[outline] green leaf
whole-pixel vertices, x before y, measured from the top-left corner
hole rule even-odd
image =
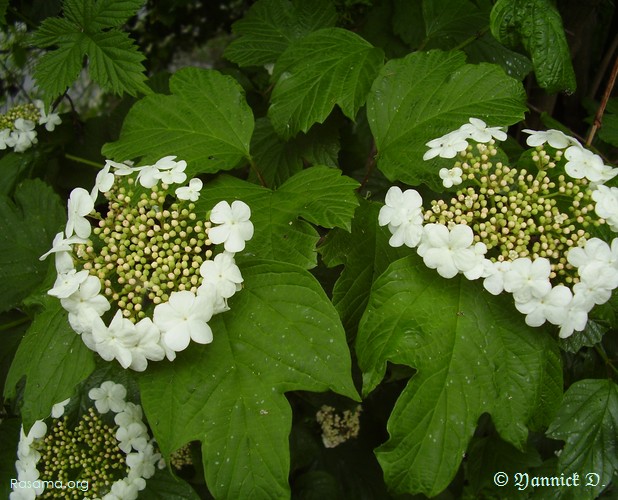
[[[331,390],[356,400],[357,395],[351,380],[351,363],[344,332],[336,312],[317,281],[307,272],[297,266],[269,261],[247,261],[241,267],[245,281],[243,290],[229,300],[231,311],[216,316],[211,322],[214,342],[206,346],[194,346],[179,355],[173,364],[158,363],[146,376],[139,376],[143,406],[164,455],[193,440],[201,440],[206,479],[210,492],[217,498],[289,497],[289,488],[287,483],[289,464],[288,438],[291,426],[291,410],[283,393],[295,390],[324,391]]]
[[[15,203],[6,196],[0,196],[0,283],[0,312],[8,310],[18,305],[44,279],[47,268],[47,262],[41,262],[38,258],[48,250],[55,235],[65,219],[64,209],[59,198],[48,185],[39,180],[28,180],[17,187],[15,194]]]
[[[352,223],[351,233],[337,228],[328,234],[326,242],[319,250],[328,265],[344,264],[345,266],[334,286],[332,297],[333,304],[339,313],[346,331],[354,332],[366,307],[373,281],[384,272],[390,263],[409,254],[409,248],[394,248],[387,244],[391,235],[386,228],[378,226],[378,214],[380,205],[362,200],[356,211]]]
[[[498,65],[510,76],[521,81],[533,70],[532,62],[525,56],[508,49],[502,45],[489,33],[485,33],[482,37],[463,48],[467,56],[467,61],[474,64],[484,62],[489,62]]]
[[[26,172],[32,167],[34,156],[30,151],[23,153],[19,153],[9,152],[0,158],[0,172],[2,172],[3,177],[3,181],[0,187],[0,195],[5,196],[9,196],[13,191],[16,185],[22,178],[26,176]]]
[[[476,35],[488,26],[488,15],[484,12],[474,3],[468,0],[423,0],[422,5],[426,36],[424,43],[426,49],[436,48],[448,50],[453,48],[460,43]]]
[[[138,91],[145,94],[149,93],[149,89],[144,83],[146,79],[141,63],[145,58],[139,51],[133,40],[125,33],[113,30],[94,34],[86,41],[85,50],[89,57],[89,73],[92,79],[105,89],[120,95],[126,90],[133,96]]]
[[[21,422],[16,418],[4,418],[0,423],[0,443],[2,443],[2,447],[0,447],[0,495],[4,498],[8,498],[12,491],[10,479],[17,479],[17,474],[15,466],[15,462],[17,459],[17,451],[20,435]]]
[[[0,0],[0,25],[6,25],[6,21],[5,17],[7,8],[8,8],[9,0]]]
[[[549,0],[498,0],[491,11],[490,25],[493,36],[507,47],[514,49],[523,48],[527,54],[531,57],[537,81],[541,87],[552,93],[560,91],[574,92],[576,88],[576,82],[568,45],[566,39],[560,15],[554,4]]]
[[[275,131],[267,118],[259,118],[256,122],[255,130],[251,139],[251,152],[257,169],[260,173],[261,179],[268,187],[275,188],[279,186],[289,178],[302,170],[304,165],[316,165],[337,166],[339,147],[338,131],[328,121],[324,126],[316,125],[306,134],[300,134],[290,141],[284,141]],[[257,177],[252,170],[250,179],[257,181]]]
[[[35,318],[20,345],[7,377],[4,396],[10,398],[15,396],[15,387],[22,377],[26,376],[26,383],[21,410],[24,427],[29,429],[36,419],[48,418],[53,405],[71,396],[76,385],[85,379],[95,369],[94,354],[83,342],[80,336],[71,329],[66,312],[57,298],[47,296],[42,299],[43,309]]]
[[[618,114],[608,113],[603,117],[602,125],[598,132],[599,137],[604,141],[614,146],[618,147]]]
[[[363,373],[363,394],[367,394],[375,388],[384,376],[387,361],[416,368],[417,372],[399,397],[388,423],[389,440],[376,451],[388,485],[394,492],[423,493],[431,497],[442,491],[453,480],[480,416],[484,413],[490,413],[500,436],[520,450],[525,446],[530,421],[546,420],[557,407],[562,393],[562,371],[556,343],[541,331],[526,326],[521,315],[515,312],[508,297],[488,295],[480,286],[461,277],[445,280],[424,266],[419,257],[413,255],[395,262],[374,283],[367,309],[360,323],[356,346],[359,365]]]
[[[259,0],[248,10],[244,17],[232,25],[232,32],[239,36],[225,50],[224,56],[228,59],[242,67],[249,66],[258,66],[275,63],[277,59],[294,40],[301,38],[315,30],[334,26],[337,20],[337,12],[330,0],[315,0],[309,3],[298,0],[291,2],[287,0]]]
[[[90,76],[105,89],[121,95],[125,92],[134,96],[138,93],[150,94],[150,90],[145,84],[145,69],[141,63],[144,57],[138,50],[134,42],[127,34],[117,30],[143,4],[143,0],[64,0],[63,5],[64,18],[46,18],[33,37],[34,44],[41,48],[53,46],[58,47],[43,55],[35,67],[34,76],[39,86],[44,90],[46,101],[50,102],[63,93],[76,79],[82,68],[84,56],[88,56]]]
[[[443,187],[437,173],[441,163],[439,159],[424,162],[422,158],[427,149],[425,143],[468,122],[470,117],[477,117],[486,121],[490,126],[509,125],[522,119],[526,110],[524,90],[521,83],[505,75],[503,71],[494,65],[485,64],[475,65],[466,64],[464,54],[460,52],[449,52],[431,51],[427,53],[412,53],[403,59],[388,61],[373,85],[367,101],[369,123],[375,139],[378,151],[377,162],[378,168],[392,181],[398,180],[414,186],[424,182],[437,191],[442,191]]]
[[[300,131],[307,132],[315,122],[323,123],[337,103],[345,115],[353,121],[358,110],[365,102],[370,86],[383,63],[383,52],[352,32],[338,28],[326,28],[312,33],[291,45],[281,56],[276,63],[273,76],[275,83],[268,115],[276,131],[283,137],[290,138]]]
[[[133,106],[124,121],[119,140],[104,146],[102,154],[120,161],[140,157],[145,162],[154,162],[165,156],[174,155],[188,163],[187,173],[191,175],[234,169],[243,158],[249,157],[249,146],[254,125],[253,115],[245,99],[243,90],[235,80],[216,71],[193,68],[184,68],[175,73],[170,80],[171,95],[155,94],[142,99]]]
[[[234,178],[222,176],[205,186],[196,205],[196,212],[206,214],[218,201],[239,199],[248,204],[252,212],[251,219],[255,228],[254,236],[247,244],[245,251],[236,255],[238,261],[248,257],[257,257],[292,263],[305,268],[315,267],[317,260],[316,245],[319,239],[318,232],[307,221],[327,228],[338,227],[348,228],[355,208],[358,204],[354,191],[358,184],[350,178],[341,175],[339,170],[321,166],[315,166],[301,172],[286,181],[278,190],[274,191]]]
[[[154,476],[147,479],[145,489],[139,492],[139,498],[146,500],[198,500],[200,498],[193,488],[185,481],[175,476],[166,468],[162,470],[157,469]]]
[[[586,487],[578,488],[577,499],[595,499],[611,481],[613,476],[618,470],[618,445],[616,439],[618,432],[618,386],[610,380],[595,380],[589,379],[576,382],[565,392],[564,399],[555,419],[546,432],[549,437],[566,441],[558,460],[559,473],[567,476],[575,472],[582,475],[589,472],[599,475]],[[586,481],[582,476],[582,485]]]

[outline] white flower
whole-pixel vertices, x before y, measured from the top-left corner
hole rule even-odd
[[[531,297],[539,298],[545,296],[551,289],[551,284],[549,280],[549,276],[551,272],[551,268],[549,260],[545,258],[538,258],[533,261],[526,257],[522,257],[512,261],[510,268],[504,275],[504,289],[513,294],[516,301],[523,302],[529,301]]]
[[[85,243],[85,240],[76,236],[73,236],[69,238],[65,238],[63,232],[58,232],[54,238],[51,249],[38,259],[42,261],[52,253],[55,253],[55,261],[56,271],[61,274],[74,269],[74,265],[72,255],[72,244],[81,243]]]
[[[51,417],[55,419],[61,418],[64,414],[64,410],[66,405],[69,403],[71,398],[68,398],[59,403],[54,404],[52,407],[51,413]]]
[[[110,172],[110,167],[112,166],[108,160],[105,165],[97,175],[95,180],[95,184],[90,194],[92,198],[95,202],[99,192],[105,193],[109,191],[112,187],[114,183],[115,178],[114,174]]]
[[[0,150],[4,150],[8,147],[13,147],[8,143],[10,143],[10,139],[11,129],[8,128],[0,130]]]
[[[126,464],[130,468],[128,476],[130,480],[135,477],[140,477],[146,479],[148,479],[155,474],[155,465],[161,458],[161,454],[155,453],[152,445],[148,444],[144,449],[135,453],[129,453],[126,457]]]
[[[67,298],[62,298],[61,301],[63,308],[73,315],[77,316],[76,321],[91,321],[91,316],[93,313],[100,317],[111,308],[106,296],[100,294],[101,284],[99,278],[92,276],[87,276],[85,280],[81,283],[76,291]]]
[[[148,189],[152,188],[158,183],[158,179],[155,175],[159,172],[156,166],[146,166],[138,167],[139,172],[137,176],[137,181],[144,187]]]
[[[587,314],[588,310],[583,303],[582,297],[575,290],[573,296],[573,297],[566,312],[559,323],[560,328],[559,335],[560,338],[567,338],[572,335],[574,331],[583,331],[586,325],[588,317]]]
[[[135,404],[131,402],[127,402],[123,410],[115,415],[114,420],[117,425],[121,427],[128,427],[131,423],[138,422],[142,422],[143,418],[143,412],[141,406]]]
[[[389,241],[389,246],[398,247],[405,245],[413,249],[420,242],[422,235],[423,216],[422,213],[422,199],[419,193],[413,189],[409,189],[403,192],[398,186],[393,186],[388,191],[385,198],[385,205],[380,209],[378,220],[380,226],[388,225],[388,228],[392,235]]]
[[[85,217],[93,211],[94,207],[94,202],[88,192],[82,188],[75,188],[71,193],[68,202],[68,219],[65,232],[68,239],[75,233],[78,237],[86,239],[90,236],[91,230],[91,225]]]
[[[477,118],[473,118],[469,118],[469,123],[462,125],[459,130],[467,134],[473,140],[480,143],[488,143],[494,138],[499,141],[504,141],[507,139],[507,135],[502,127],[488,127],[484,121]]]
[[[202,181],[198,178],[194,178],[189,181],[189,186],[178,187],[175,191],[176,197],[181,200],[189,200],[193,202],[197,201],[199,199],[201,188],[202,190],[203,185]]]
[[[57,113],[50,112],[49,114],[46,114],[43,101],[37,99],[34,103],[37,107],[39,111],[40,117],[38,121],[38,125],[45,125],[46,130],[50,132],[54,130],[56,125],[62,124],[62,121]]]
[[[117,384],[112,381],[107,381],[102,383],[100,387],[91,389],[88,394],[89,398],[94,402],[97,410],[100,414],[104,414],[111,410],[116,413],[122,412],[126,408],[126,403],[125,399],[127,394],[126,388],[121,384]]]
[[[552,129],[545,131],[537,131],[529,129],[523,129],[523,132],[530,134],[526,141],[529,146],[534,147],[540,146],[547,143],[552,147],[556,149],[564,149],[572,145],[579,145],[579,142],[574,138],[566,135],[561,131]]]
[[[443,168],[439,170],[439,175],[442,180],[443,186],[448,189],[454,185],[458,185],[462,183],[462,176],[463,172],[461,168],[455,167],[451,169]]]
[[[169,185],[181,183],[185,181],[187,177],[186,173],[184,171],[187,165],[185,161],[178,162],[174,162],[175,166],[173,168],[164,170],[160,169],[154,174],[156,179],[160,180],[164,183]],[[160,159],[155,166],[161,161]]]
[[[598,185],[592,192],[591,197],[596,202],[595,209],[598,216],[606,220],[610,227],[614,232],[618,231],[618,188],[612,187],[610,188],[603,185]]]
[[[598,238],[592,238],[586,241],[584,247],[574,247],[569,250],[567,254],[567,261],[581,272],[589,265],[595,263],[605,264],[609,270],[618,270],[618,237],[612,241],[611,247],[604,241]]]
[[[15,152],[22,152],[28,149],[33,144],[38,142],[36,130],[34,130],[35,126],[34,122],[21,118],[17,118],[14,123],[14,129],[11,133],[10,138],[5,142],[13,148]]]
[[[138,498],[139,490],[138,485],[133,483],[128,478],[124,478],[114,482],[111,487],[111,491],[102,497],[102,500],[135,500]]]
[[[106,160],[105,166],[107,167],[109,166],[115,168],[114,175],[122,176],[131,175],[137,170],[133,166],[133,162],[128,160],[122,163],[115,162],[111,160]]]
[[[578,145],[569,147],[563,154],[568,161],[565,165],[565,172],[570,176],[577,179],[586,178],[593,182],[604,182],[612,178],[618,173],[618,169],[614,169],[608,166],[604,165],[602,158],[588,150]]]
[[[132,350],[138,341],[138,337],[135,324],[123,317],[121,311],[117,310],[108,328],[102,323],[96,323],[93,325],[92,332],[93,339],[96,345],[96,351],[104,360],[109,361],[116,358],[123,368],[128,368],[132,362]]]
[[[87,270],[76,271],[74,268],[65,273],[58,274],[53,288],[48,291],[47,293],[58,298],[67,298],[77,291],[80,285],[88,278],[89,274]]]
[[[484,272],[485,278],[483,282],[484,288],[492,294],[495,295],[499,295],[504,289],[504,277],[506,273],[510,268],[511,262],[509,261],[501,261],[493,262],[487,259],[484,262]]]
[[[177,156],[167,156],[159,160],[153,165],[144,166],[135,168],[139,172],[137,178],[138,182],[145,188],[151,188],[155,186],[162,179],[164,183],[168,184],[184,182],[186,175],[184,172],[187,163],[183,160],[178,162],[174,161]]]
[[[218,202],[211,212],[210,218],[211,222],[220,225],[210,228],[208,235],[210,241],[214,244],[224,243],[225,250],[233,253],[241,251],[245,248],[245,242],[252,238],[254,231],[254,227],[250,220],[251,212],[249,206],[242,201],[236,200],[231,205],[225,201]]]
[[[460,130],[451,132],[439,138],[434,139],[426,143],[426,146],[430,148],[423,156],[423,160],[428,160],[438,156],[445,158],[453,158],[460,152],[465,150],[468,146],[466,139],[468,135]]]
[[[147,429],[143,422],[131,422],[127,427],[121,426],[117,429],[115,437],[119,441],[118,446],[124,453],[130,453],[132,449],[139,451],[145,449],[148,444],[148,439]]]
[[[191,340],[201,344],[207,344],[213,341],[212,331],[207,323],[211,318],[213,313],[213,303],[205,297],[200,295],[196,296],[190,291],[171,292],[168,303],[158,304],[154,310],[154,322],[161,331],[163,343],[169,348],[177,352],[185,349]]]
[[[542,326],[546,320],[553,324],[557,325],[561,324],[570,304],[572,297],[572,293],[570,289],[565,286],[560,284],[552,288],[545,294],[539,297],[531,294],[526,301],[515,301],[515,306],[522,314],[526,314],[525,320],[528,325],[534,327]]]
[[[233,255],[224,251],[223,253],[216,255],[214,259],[203,262],[200,268],[200,274],[203,278],[202,285],[212,285],[217,294],[225,299],[232,297],[236,291],[240,290],[243,279],[240,270],[236,264]]]
[[[608,301],[611,296],[612,290],[618,287],[618,271],[604,263],[598,262],[594,262],[578,269],[580,281],[573,286],[573,290],[581,297],[581,307],[589,311],[596,304],[602,304]]]
[[[424,228],[422,239],[417,251],[428,268],[435,269],[443,278],[452,278],[459,272],[478,272],[479,277],[483,269],[482,247],[475,248],[473,231],[469,226],[461,224],[456,225],[450,230],[442,224],[426,224]]]
[[[136,371],[144,371],[147,366],[147,360],[158,361],[162,360],[165,356],[165,352],[163,348],[160,344],[161,336],[159,328],[153,323],[151,319],[146,317],[142,319],[136,324],[137,344],[131,348],[132,360],[129,367]]]

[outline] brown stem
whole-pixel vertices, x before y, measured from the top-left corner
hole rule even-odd
[[[602,118],[608,101],[616,81],[618,73],[618,57],[616,57],[614,65],[608,82],[600,105],[595,116],[594,121],[586,142],[586,146],[590,146],[597,130],[602,126]]]
[[[376,165],[376,161],[377,149],[375,142],[373,139],[371,147],[370,152],[366,161],[366,173],[360,185],[356,191],[359,192],[364,188],[368,181]]]

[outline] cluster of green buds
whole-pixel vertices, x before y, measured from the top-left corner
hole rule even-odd
[[[148,434],[148,430],[142,419],[141,407],[126,400],[127,388],[110,380],[88,391],[92,405],[79,415],[65,415],[65,407],[73,408],[72,413],[78,413],[77,403],[72,405],[70,398],[52,407],[50,427],[42,420],[36,421],[27,435],[22,431],[17,453],[18,459],[15,464],[18,478],[12,485],[11,500],[30,498],[100,498],[104,500],[134,500],[145,487],[147,479],[154,475],[156,466],[162,466],[161,455],[155,451],[155,443]]]
[[[603,240],[605,225],[618,232],[618,189],[604,184],[618,174],[618,169],[605,165],[601,157],[584,148],[576,139],[556,130],[542,131],[523,130],[528,133],[527,144],[532,147],[512,167],[496,143],[506,139],[506,132],[498,127],[488,127],[481,119],[471,118],[458,129],[426,143],[429,148],[422,159],[444,158],[450,161],[450,168],[441,168],[438,174],[449,193],[445,199],[433,199],[428,209],[423,208],[421,194],[411,189],[404,192],[398,187],[391,187],[379,215],[379,225],[387,225],[392,235],[389,243],[394,246],[406,245],[417,250],[425,264],[447,279],[460,273],[469,279],[483,278],[484,289],[496,295],[505,291],[513,294],[516,308],[526,316],[526,324],[539,327],[547,321],[560,327],[559,336],[566,337],[585,328],[590,309],[607,301],[618,284],[618,238],[609,244]]]
[[[172,360],[193,341],[204,344],[212,342],[213,336],[208,322],[213,315],[229,310],[227,300],[242,288],[243,279],[234,259],[235,253],[243,250],[253,233],[249,207],[241,201],[220,201],[210,211],[198,202],[203,184],[199,178],[192,178],[187,186],[173,187],[186,180],[186,162],[168,156],[153,164],[139,167],[108,161],[98,175],[92,192],[79,187],[73,190],[68,200],[68,221],[64,231],[57,234],[51,250],[44,255],[55,254],[57,279],[49,294],[58,297],[67,311],[70,324],[87,345],[107,361],[115,359],[124,367],[144,371],[149,361]],[[98,204],[100,192],[105,202]],[[98,223],[93,229],[91,221]]]
[[[356,438],[360,430],[360,415],[362,411],[362,407],[358,404],[353,410],[347,409],[339,414],[334,407],[324,404],[316,414],[316,421],[320,424],[322,431],[322,439],[323,443],[326,448],[333,448],[347,441],[352,438]]]

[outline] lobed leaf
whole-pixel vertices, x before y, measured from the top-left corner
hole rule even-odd
[[[489,126],[509,125],[522,119],[526,110],[524,90],[520,82],[508,76],[498,67],[488,64],[471,65],[465,63],[465,55],[460,52],[431,51],[427,53],[413,53],[400,60],[391,60],[383,67],[373,85],[367,100],[368,118],[378,151],[377,160],[378,168],[392,181],[398,180],[411,185],[426,183],[436,191],[442,191],[443,187],[437,173],[445,159],[422,161],[426,148],[425,143],[468,122],[470,116],[484,119]]]
[[[41,262],[38,258],[51,247],[52,240],[65,219],[64,209],[59,198],[48,185],[39,180],[26,180],[15,190],[15,203],[6,196],[0,196],[0,280],[3,284],[0,288],[0,312],[6,311],[20,304],[44,278],[48,266],[47,262]]]
[[[298,0],[291,2],[287,0],[259,0],[248,10],[244,17],[232,25],[232,32],[239,36],[225,50],[224,56],[241,67],[273,64],[292,42],[305,36],[315,30],[334,26],[337,19],[337,12],[330,0],[315,0],[309,3]]]
[[[537,81],[541,87],[552,93],[560,91],[574,92],[576,88],[575,76],[560,14],[554,4],[549,0],[498,0],[491,11],[490,24],[492,33],[496,39],[508,47],[515,49],[523,47],[526,53],[531,57]]]
[[[171,95],[154,94],[139,101],[132,107],[124,121],[119,140],[103,146],[103,154],[119,161],[141,157],[144,162],[154,162],[165,156],[174,155],[188,163],[187,172],[189,176],[199,173],[214,173],[220,170],[230,170],[237,166],[243,158],[249,157],[249,146],[254,125],[253,114],[246,102],[242,88],[235,80],[216,71],[193,68],[184,68],[175,73],[170,80]]]
[[[556,343],[542,332],[526,326],[521,317],[513,314],[508,297],[495,297],[482,292],[478,284],[459,277],[446,281],[424,266],[419,257],[413,255],[395,262],[374,282],[368,306],[360,323],[356,346],[359,365],[363,373],[363,394],[368,394],[379,384],[385,373],[387,361],[412,367],[417,371],[397,400],[387,426],[390,437],[376,452],[390,488],[399,493],[423,493],[432,497],[446,488],[456,474],[480,416],[490,412],[500,437],[522,450],[527,440],[529,422],[547,422],[557,407],[562,393],[562,372]]]
[[[43,297],[43,310],[35,318],[18,349],[8,374],[4,392],[4,396],[8,398],[14,397],[16,384],[25,376],[26,382],[21,413],[24,428],[28,430],[35,420],[47,418],[53,405],[71,396],[75,387],[92,373],[95,367],[94,354],[83,342],[79,335],[70,328],[66,311],[62,307],[59,300],[53,297]]]
[[[586,487],[579,488],[576,494],[579,499],[596,499],[618,471],[618,386],[610,380],[589,380],[576,381],[566,392],[562,404],[554,420],[547,431],[549,437],[566,441],[558,460],[558,471],[566,477],[576,472],[582,476],[582,484],[587,483]],[[584,474],[589,472],[599,475],[591,480],[589,476],[584,478]]]
[[[346,116],[353,120],[360,107],[364,104],[371,85],[383,63],[383,52],[352,32],[338,28],[327,28],[316,31],[292,44],[278,59],[273,73],[274,87],[268,115],[275,130],[284,138],[292,137],[300,131],[307,132],[314,123],[323,123],[337,104]]]
[[[248,204],[252,212],[251,219],[255,228],[254,236],[247,244],[245,251],[235,257],[240,260],[250,257],[266,258],[298,265],[305,268],[315,267],[317,259],[316,247],[319,237],[318,233],[307,221],[325,227],[349,227],[355,208],[358,204],[354,191],[358,184],[351,179],[341,175],[339,170],[321,166],[314,166],[299,173],[287,180],[278,190],[274,191],[231,177],[220,177],[203,188],[200,199],[196,203],[196,212],[205,214],[217,203],[222,200],[230,202],[237,198]]]
[[[206,482],[213,495],[220,498],[289,497],[287,480],[289,469],[288,437],[291,426],[291,410],[283,393],[294,390],[325,391],[329,389],[353,399],[358,398],[351,377],[351,363],[344,332],[336,312],[317,281],[306,271],[291,264],[261,260],[243,262],[244,289],[228,301],[233,314],[219,314],[210,322],[214,335],[213,344],[193,347],[182,353],[173,364],[160,363],[139,380],[143,405],[160,447],[165,455],[192,440],[201,440]]]

